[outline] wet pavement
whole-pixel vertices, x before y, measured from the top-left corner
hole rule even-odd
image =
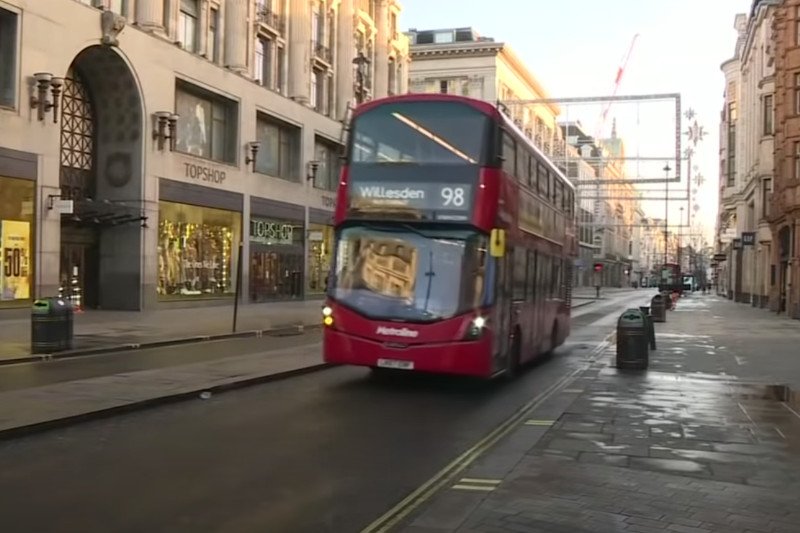
[[[471,532],[637,532],[641,533],[766,532],[786,533],[800,530],[800,413],[782,400],[783,388],[770,385],[773,370],[758,368],[760,356],[768,361],[778,357],[788,338],[777,339],[778,348],[773,351],[764,331],[752,332],[752,322],[772,318],[769,335],[790,327],[794,323],[711,296],[696,296],[681,300],[676,311],[669,313],[667,324],[656,324],[658,343],[647,371],[619,371],[613,366],[615,347],[612,343],[595,361],[587,360],[586,370],[527,418],[518,429],[464,471],[431,501],[422,506],[397,531],[424,533],[448,531]],[[779,382],[790,382],[796,379],[800,362],[792,375],[784,374]],[[733,320],[745,314],[750,321]],[[792,363],[783,361],[784,371]]]
[[[232,334],[233,328],[233,305],[223,305],[188,309],[166,308],[144,312],[132,311],[104,311],[90,310],[75,314],[75,329],[74,350],[81,351],[113,347],[136,346],[170,342],[185,339]],[[300,325],[308,326],[320,326],[321,299],[274,303],[241,305],[238,310],[236,332],[265,331]],[[4,319],[0,320],[0,365],[30,358],[30,318]]]

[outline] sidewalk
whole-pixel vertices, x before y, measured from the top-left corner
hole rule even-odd
[[[658,350],[651,353],[650,367],[646,372],[620,371],[613,367],[614,344],[596,361],[589,360],[580,378],[563,385],[494,448],[454,476],[450,483],[399,530],[406,533],[475,532],[558,532],[705,533],[715,531],[727,533],[763,532],[786,533],[798,531],[800,513],[795,506],[800,496],[800,413],[780,401],[781,390],[771,383],[800,383],[800,356],[795,355],[800,324],[713,296],[694,295],[679,301],[677,310],[668,314],[667,324],[656,324]]]
[[[596,299],[596,291],[595,287],[574,287],[572,293],[572,298],[580,300],[585,299]],[[601,287],[600,295],[600,299],[617,294],[636,291],[649,290],[645,288],[636,289],[629,287],[624,287],[620,288],[616,287]]]
[[[321,358],[321,348],[319,342],[285,349],[231,357],[219,360],[158,369],[124,373],[0,393],[0,438],[6,438],[48,427],[70,424],[78,420],[102,417],[117,412],[185,399],[206,392],[212,393],[237,387],[274,380],[326,368]]]
[[[157,310],[142,312],[110,311],[87,311],[75,315],[75,334],[74,349],[65,355],[144,346],[163,343],[184,342],[204,337],[226,336],[232,334],[233,306],[224,306]],[[322,301],[317,300],[241,305],[238,310],[237,333],[251,334],[301,325],[306,327],[320,325]],[[0,320],[0,364],[30,359],[30,319],[25,319]]]

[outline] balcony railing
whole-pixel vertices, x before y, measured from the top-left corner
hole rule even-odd
[[[316,42],[312,42],[312,47],[313,53],[316,58],[329,64],[332,62],[332,52],[330,48],[322,44]]]
[[[281,14],[277,13],[266,7],[262,6],[257,6],[257,18],[258,22],[271,28],[281,34],[285,33],[286,25],[285,17]]]

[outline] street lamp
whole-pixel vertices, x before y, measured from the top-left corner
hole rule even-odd
[[[365,83],[368,66],[370,63],[369,59],[365,56],[363,52],[359,51],[358,56],[352,60],[353,64],[356,65],[356,103],[360,104],[364,101]]]

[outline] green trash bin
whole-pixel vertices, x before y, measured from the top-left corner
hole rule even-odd
[[[652,322],[657,322],[661,323],[666,322],[666,302],[664,298],[661,294],[657,294],[652,298],[650,308],[650,314]]]
[[[650,338],[647,317],[638,309],[631,308],[622,313],[618,320],[617,335],[616,364],[617,368],[632,368],[647,369],[649,362],[649,344]]]
[[[31,314],[31,354],[44,354],[68,350],[72,348],[73,343],[74,327],[73,323],[74,313],[71,304],[62,298],[42,298],[34,302]]]

